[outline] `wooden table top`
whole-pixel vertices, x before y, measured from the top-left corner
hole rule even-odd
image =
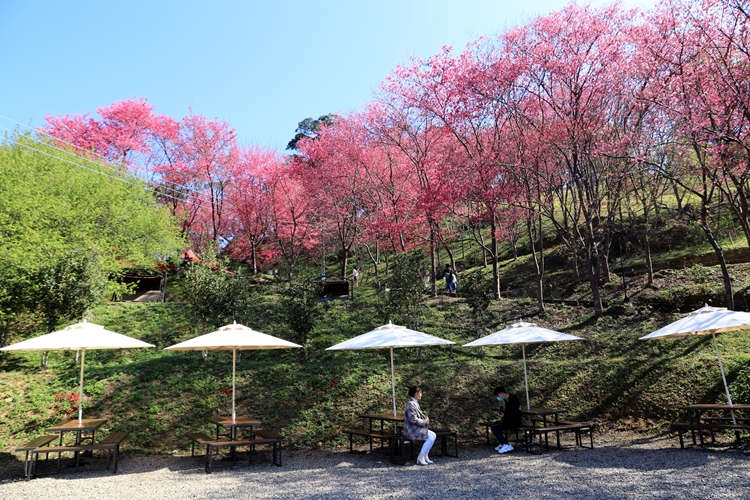
[[[64,432],[87,431],[95,430],[108,421],[106,419],[83,419],[80,425],[78,419],[73,419],[63,424],[57,425],[46,429],[47,432]]]
[[[365,414],[358,416],[361,418],[367,418],[373,420],[396,421],[404,421],[404,416],[403,412],[397,412],[395,418],[392,412],[389,413],[369,414]]]
[[[695,404],[682,407],[679,409],[688,411],[697,410],[705,411],[712,410],[750,410],[750,404],[733,404],[730,408],[730,405],[726,403],[720,404]]]
[[[539,407],[523,408],[522,406],[521,411],[522,414],[543,416],[546,415],[554,415],[566,412],[565,410]]]
[[[231,416],[227,416],[223,417],[210,418],[209,422],[225,427],[249,427],[258,425],[262,425],[262,421],[258,419],[250,417],[237,416],[233,421]]]

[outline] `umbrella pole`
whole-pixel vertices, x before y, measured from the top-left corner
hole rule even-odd
[[[715,336],[715,333],[712,333],[713,343],[715,348],[724,385],[728,402],[730,409],[734,425],[736,425],[736,421],[735,414],[733,409],[733,404],[730,393],[728,387],[723,366]]]
[[[78,420],[79,426],[82,425],[82,414],[83,392],[83,386],[84,368],[85,354],[86,350],[81,348],[81,357],[80,378],[79,399]]]
[[[392,386],[393,408],[393,414],[395,418],[397,414],[396,402],[395,387],[394,365],[393,356],[393,347],[391,347],[390,350],[391,371],[392,379]]]
[[[525,386],[527,403],[527,410],[530,410],[530,403],[527,372],[525,353],[525,344],[522,344],[523,363],[524,371]]]
[[[236,349],[233,349],[233,363],[232,396],[232,417],[233,423],[236,419],[235,404],[235,382],[236,360]]]

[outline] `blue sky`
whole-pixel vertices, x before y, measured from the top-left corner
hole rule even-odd
[[[558,9],[567,3],[561,0],[466,0],[276,1],[88,1],[24,1],[0,0],[0,117],[0,127],[17,128],[10,119],[31,127],[43,124],[45,115],[80,114],[120,100],[143,96],[161,113],[178,119],[191,112],[229,122],[243,145],[257,144],[283,151],[300,120],[333,112],[344,114],[364,104],[391,70],[411,56],[426,57],[440,51],[443,45],[453,45],[458,52],[480,35],[490,36],[535,16]],[[624,5],[651,5],[648,0],[625,0]],[[611,3],[605,0],[591,0],[593,6]]]

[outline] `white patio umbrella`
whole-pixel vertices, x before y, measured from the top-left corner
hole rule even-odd
[[[509,344],[521,344],[522,348],[523,362],[527,405],[527,409],[530,409],[530,403],[525,351],[525,344],[563,341],[584,340],[583,338],[570,335],[540,327],[533,323],[519,322],[508,326],[504,329],[466,344],[462,347],[476,347],[493,346]]]
[[[454,344],[453,342],[390,323],[376,329],[330,347],[325,350],[386,349],[390,349],[393,402],[393,413],[395,418],[397,411],[396,406],[395,383],[393,356],[393,349],[401,347],[418,347]]]
[[[300,345],[253,330],[248,327],[235,323],[221,327],[217,330],[165,348],[165,350],[195,350],[199,351],[212,350],[231,350],[233,357],[232,386],[232,421],[236,420],[235,399],[236,365],[236,350],[252,350],[271,349],[300,348]]]
[[[729,406],[733,406],[715,335],[718,333],[750,329],[750,313],[733,311],[725,308],[718,308],[705,305],[701,308],[690,313],[685,317],[641,338],[640,340],[648,340],[674,338],[701,335],[711,335],[716,353],[721,374]],[[733,421],[736,425],[735,414],[732,410]]]
[[[0,350],[7,351],[35,350],[39,351],[60,350],[81,350],[79,402],[78,421],[82,423],[83,386],[85,354],[87,350],[155,347],[154,345],[108,330],[100,325],[84,321],[69,326],[62,330],[30,339],[5,347]]]

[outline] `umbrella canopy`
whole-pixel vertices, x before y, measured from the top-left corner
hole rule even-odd
[[[236,420],[235,399],[236,369],[236,350],[250,350],[296,348],[303,347],[294,343],[256,331],[243,325],[233,322],[233,324],[221,327],[216,331],[167,347],[165,350],[231,350],[233,354],[232,389],[232,419]]]
[[[750,329],[750,313],[733,311],[725,308],[706,306],[691,312],[685,317],[641,338],[641,340],[646,340],[714,334],[718,333]]]
[[[79,424],[82,420],[83,382],[85,354],[86,350],[154,347],[154,345],[114,332],[107,330],[100,325],[85,321],[68,326],[62,330],[30,339],[5,347],[0,350],[7,351],[37,350],[41,351],[58,350],[81,350],[80,384],[79,395]]]
[[[522,344],[524,374],[527,404],[527,408],[530,408],[530,403],[525,353],[525,344],[562,341],[584,340],[583,338],[570,335],[541,327],[533,323],[519,322],[508,326],[504,329],[496,332],[464,345],[462,347],[476,347],[493,346],[509,344]]]
[[[390,323],[366,333],[330,347],[325,350],[386,349],[390,349],[393,403],[393,412],[396,417],[395,377],[393,359],[393,349],[403,347],[418,347],[454,344],[454,342]]]
[[[724,370],[715,336],[718,333],[750,329],[750,313],[733,311],[725,308],[718,308],[705,305],[701,308],[690,313],[685,317],[641,338],[640,340],[648,340],[674,338],[701,335],[711,335],[715,349],[729,406],[733,406],[726,379]],[[732,412],[733,420],[736,424],[734,417],[734,412]]]

